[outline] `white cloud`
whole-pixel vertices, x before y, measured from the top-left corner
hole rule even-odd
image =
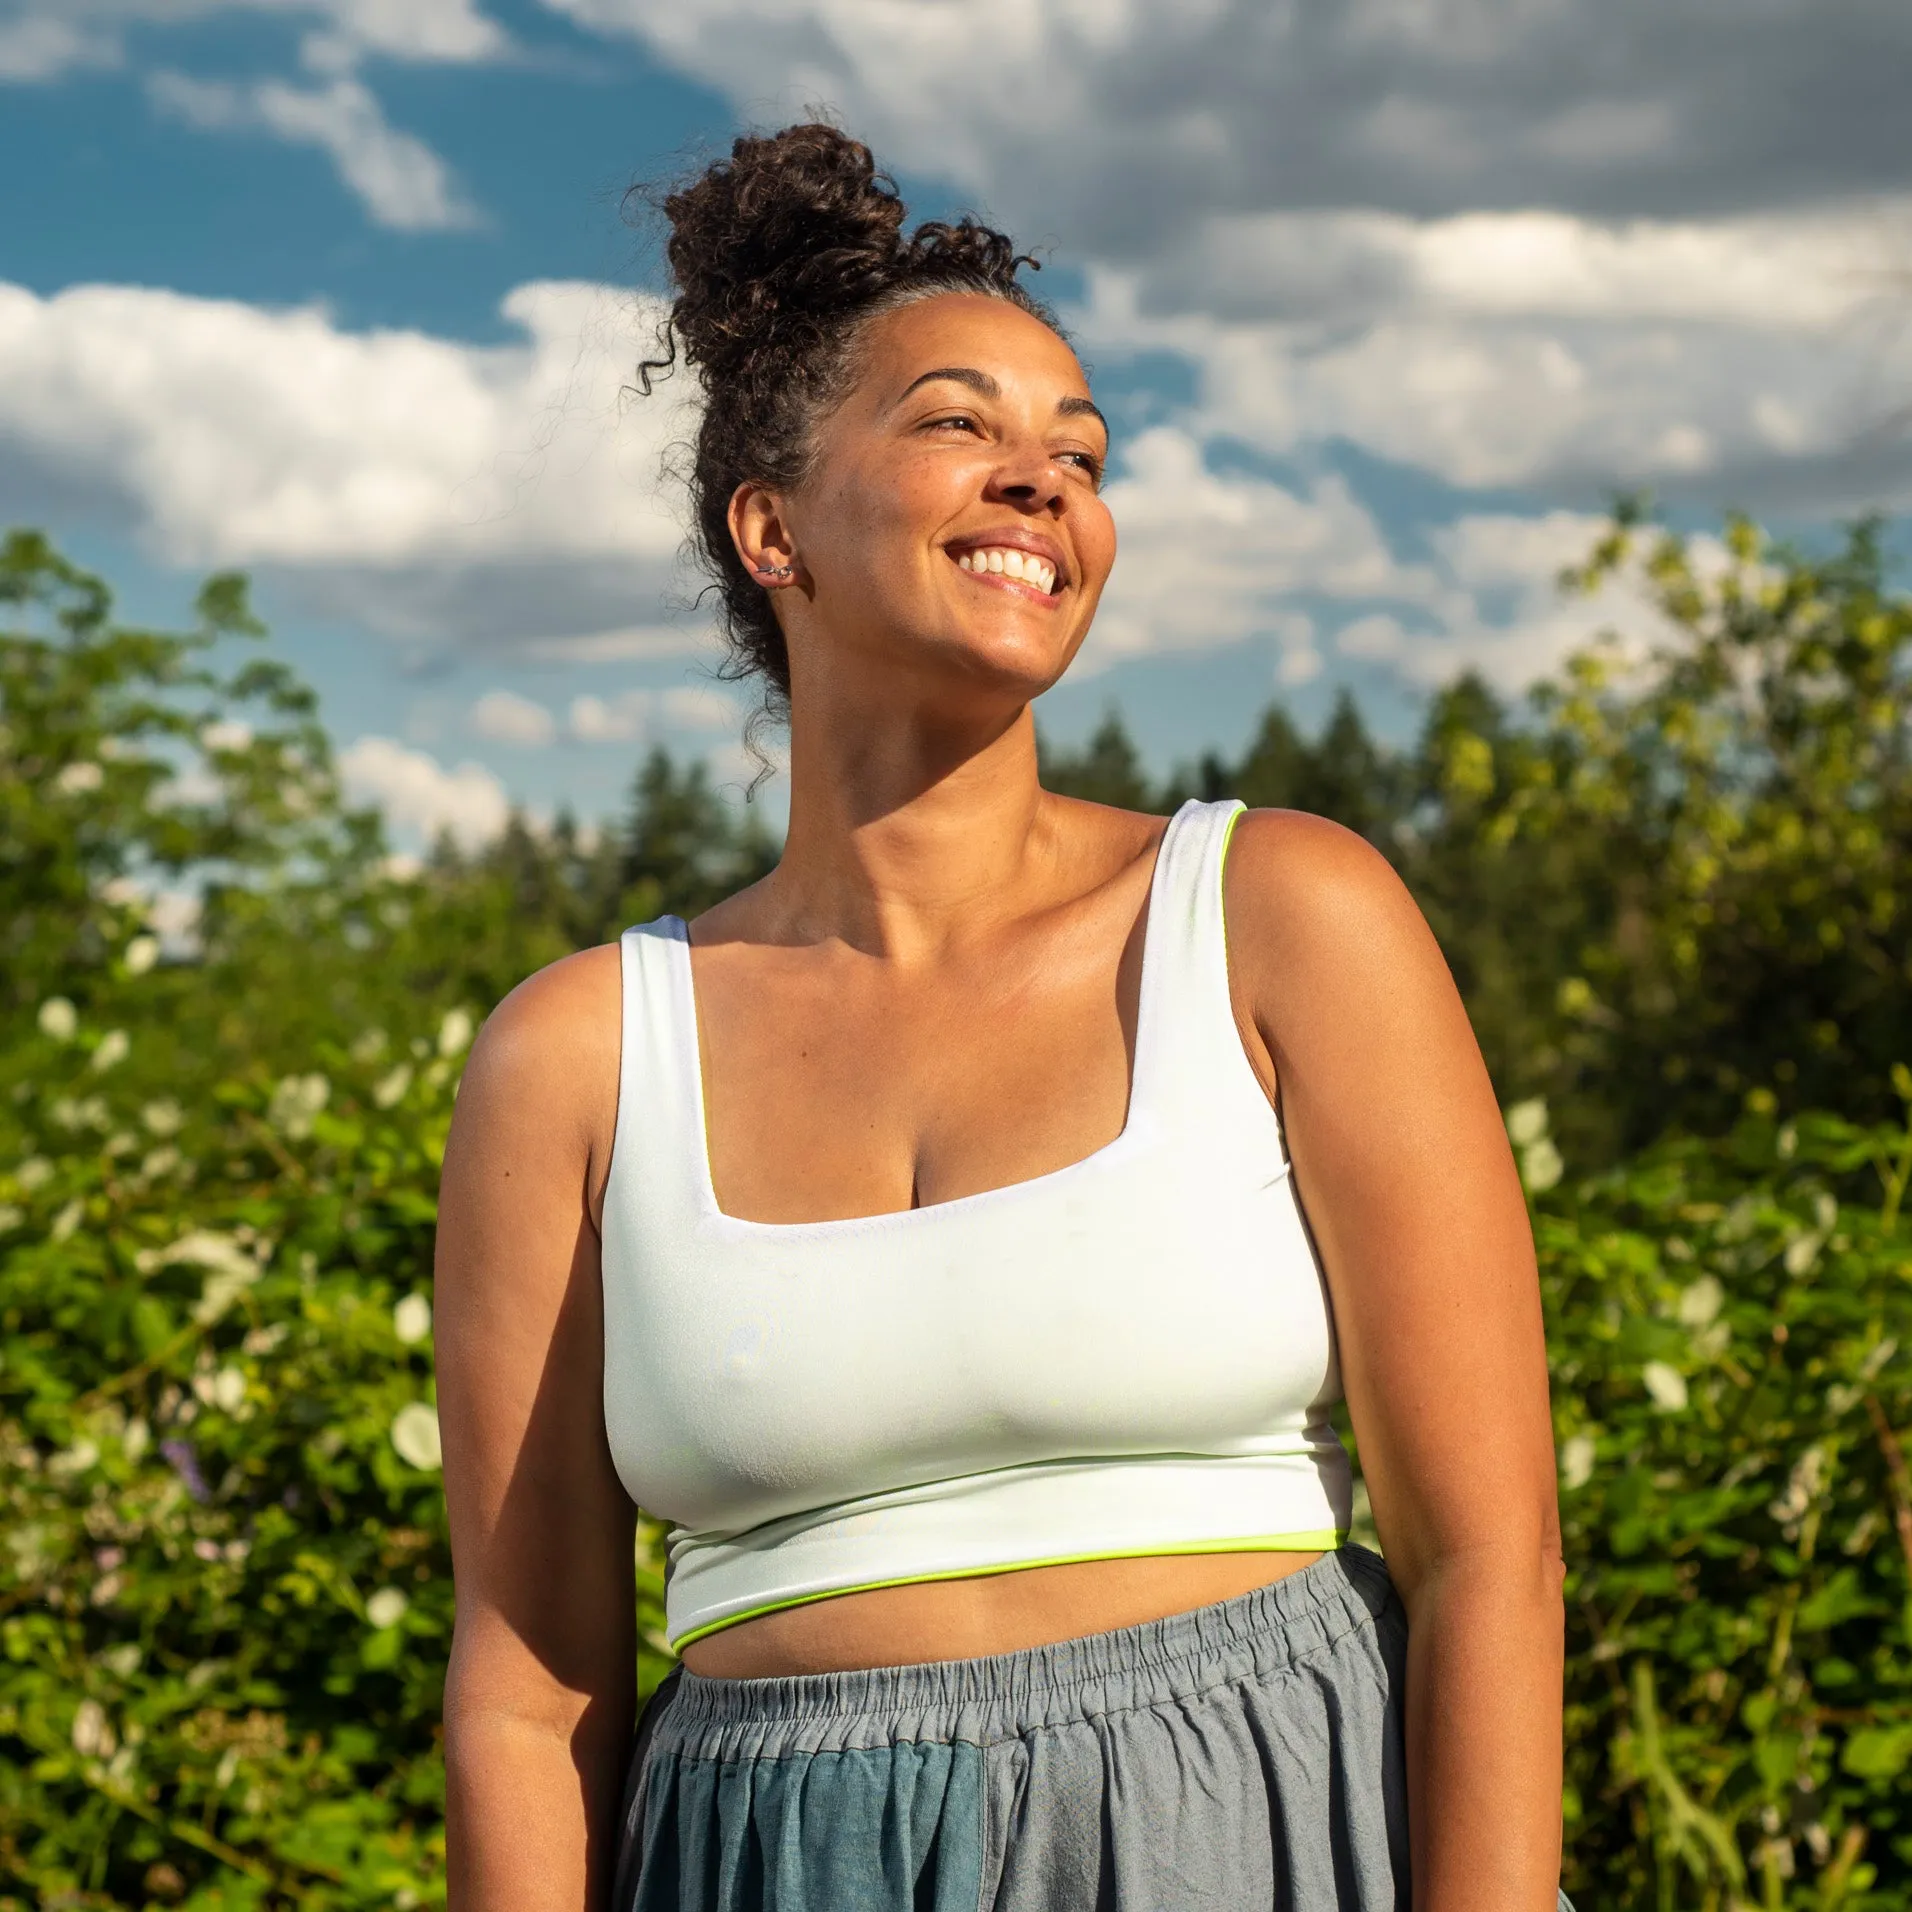
[[[1912,339],[1900,318],[1912,230],[1895,74],[1912,65],[1912,13],[1898,0],[1778,0],[1701,30],[1711,6],[1646,0],[1354,0],[1328,8],[1126,0],[975,0],[944,6],[889,0],[545,0],[584,26],[631,35],[769,124],[823,98],[888,161],[951,181],[1030,240],[1092,269],[1098,288],[1082,326],[1093,357],[1126,340],[1184,353],[1200,366],[1205,402],[1196,430],[1233,429],[1270,452],[1337,435],[1465,485],[1675,482],[1742,499],[1829,512],[1912,492],[1912,457],[1879,447],[1877,424],[1912,401]],[[950,86],[989,47],[990,85]]]
[[[527,747],[542,747],[554,741],[557,733],[556,719],[545,706],[509,690],[497,689],[486,693],[476,700],[470,712],[471,727],[479,735],[491,740]]]
[[[1612,0],[1599,8],[1566,0],[1347,0],[1330,8],[1201,0],[1149,6],[1138,0],[974,0],[939,6],[899,0],[545,0],[550,8],[598,31],[629,33],[760,120],[826,99],[896,164],[958,182],[1034,237],[1053,232],[1102,259],[1150,257],[1197,212],[1380,206],[1427,216],[1483,207],[1550,205],[1606,217],[1657,216],[1889,189],[1904,180],[1899,76],[1912,61],[1912,18],[1900,0],[1770,0],[1753,10],[1710,0]],[[988,84],[951,85],[976,69],[987,48]]]
[[[430,842],[446,831],[468,852],[501,834],[511,809],[503,785],[491,771],[471,761],[447,771],[429,753],[409,748],[389,738],[369,734],[340,751],[338,762],[342,783],[354,802],[377,805],[401,837]]]
[[[741,722],[741,713],[735,700],[712,686],[689,685],[664,690],[659,699],[666,721],[683,729],[696,730],[724,730]]]
[[[1881,438],[1877,424],[1912,395],[1912,328],[1889,322],[1890,285],[1878,266],[1896,229],[1912,235],[1912,199],[1841,214],[1703,225],[1604,227],[1552,214],[1475,215],[1423,225],[1383,215],[1318,215],[1209,222],[1144,275],[1097,271],[1077,323],[1091,357],[1150,348],[1179,352],[1198,369],[1197,428],[1231,433],[1278,454],[1337,436],[1465,486],[1665,482],[1831,510],[1912,493],[1912,444]]]
[[[1081,664],[1096,670],[1130,655],[1221,648],[1257,633],[1277,633],[1298,591],[1349,600],[1404,587],[1405,577],[1371,516],[1337,476],[1325,476],[1304,493],[1255,475],[1217,473],[1205,460],[1201,445],[1183,429],[1165,425],[1147,431],[1127,449],[1124,472],[1105,492],[1119,532],[1120,553]]]
[[[656,319],[651,301],[576,284],[522,285],[503,302],[522,342],[482,347],[403,330],[348,331],[317,309],[276,310],[137,287],[80,286],[51,297],[0,282],[0,509],[39,511],[47,494],[74,501],[72,510],[129,523],[158,555],[181,564],[262,566],[325,609],[417,646],[462,641],[552,654],[659,655],[707,642],[701,623],[674,629],[660,616],[682,536],[675,503],[660,482],[662,450],[682,429],[683,382],[642,403],[621,394]]]
[[[650,692],[638,688],[608,700],[593,694],[580,695],[573,700],[568,715],[569,735],[583,742],[629,742],[644,734],[652,717],[655,700]]]
[[[1215,469],[1192,436],[1161,426],[1138,439],[1125,474],[1107,489],[1121,539],[1118,563],[1078,670],[1092,673],[1127,658],[1167,651],[1198,651],[1263,639],[1274,645],[1276,679],[1291,686],[1310,681],[1325,669],[1324,650],[1359,662],[1384,664],[1412,681],[1431,685],[1473,667],[1510,692],[1524,687],[1609,623],[1644,633],[1659,629],[1657,615],[1629,588],[1615,584],[1592,598],[1563,597],[1557,583],[1562,568],[1586,558],[1604,521],[1575,512],[1469,514],[1429,532],[1420,555],[1403,555],[1341,478],[1329,474],[1297,489],[1258,474]]]
[[[162,71],[150,79],[147,90],[157,106],[201,130],[259,130],[289,143],[313,146],[329,155],[342,181],[359,199],[375,223],[399,231],[451,230],[472,226],[478,218],[443,159],[419,138],[391,127],[373,93],[358,79],[343,74],[316,88],[302,89],[274,79],[241,86]]]
[[[628,743],[647,736],[661,726],[691,732],[721,731],[739,726],[743,716],[735,701],[711,686],[689,685],[657,691],[637,687],[607,698],[590,693],[573,698],[566,723],[570,737],[581,742]]]
[[[414,62],[470,63],[500,58],[510,51],[509,35],[472,0],[13,0],[0,19],[0,80],[43,81],[58,79],[79,64],[119,63],[125,57],[124,32],[132,26],[152,31],[195,25],[225,13],[274,17],[313,29],[305,47],[319,65],[342,58],[354,63],[364,54]]]
[[[57,12],[31,12],[0,21],[0,83],[41,83],[62,78],[75,70],[116,64],[121,56],[117,39]]]

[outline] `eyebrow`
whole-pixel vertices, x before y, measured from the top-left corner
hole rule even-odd
[[[998,381],[982,370],[963,366],[948,366],[930,370],[915,378],[896,401],[899,405],[918,388],[930,382],[947,381],[963,385],[985,398],[998,399],[1003,395]],[[1102,426],[1105,433],[1112,435],[1106,417],[1091,399],[1068,395],[1057,402],[1056,410],[1058,417],[1093,416]]]

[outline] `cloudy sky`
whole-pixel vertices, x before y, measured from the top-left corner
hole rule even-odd
[[[976,206],[1037,248],[1119,435],[1111,489],[1123,551],[1095,636],[1043,719],[1064,740],[1119,704],[1159,766],[1209,745],[1236,748],[1271,697],[1315,720],[1341,685],[1399,730],[1428,686],[1469,664],[1516,690],[1620,605],[1562,604],[1552,586],[1615,487],[1648,486],[1685,525],[1742,505],[1805,537],[1860,509],[1912,504],[1912,146],[1904,134],[1912,8],[1897,0],[875,0],[0,0],[0,522],[36,522],[115,579],[135,614],[178,617],[205,568],[247,567],[281,643],[320,689],[356,788],[385,802],[401,840],[443,824],[481,838],[513,802],[599,814],[618,804],[636,755],[657,740],[739,778],[739,695],[713,684],[659,459],[682,418],[623,392],[658,290],[642,239],[619,221],[619,194],[821,101],[878,149],[923,215]]]

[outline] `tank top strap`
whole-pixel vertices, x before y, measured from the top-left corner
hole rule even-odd
[[[687,985],[687,929],[682,919],[669,915],[626,929],[620,939],[622,990],[620,1092],[611,1174],[622,1181],[641,1180],[650,1199],[696,1205],[697,1170],[703,1159],[702,1102],[693,998]]]
[[[1223,902],[1224,863],[1232,829],[1246,807],[1236,799],[1209,803],[1190,798],[1173,816],[1161,843],[1151,895],[1136,1051],[1136,1094],[1141,1101],[1178,1110],[1181,1118],[1228,1125],[1249,1117],[1258,1130],[1272,1114],[1245,1055],[1232,1008]]]

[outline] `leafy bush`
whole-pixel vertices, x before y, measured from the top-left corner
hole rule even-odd
[[[1903,1907],[1912,1895],[1912,1486],[1901,1433],[1912,1419],[1912,1232],[1901,1211],[1912,1166],[1912,1125],[1863,1129],[1824,1115],[1779,1124],[1756,1113],[1723,1142],[1669,1141],[1620,1171],[1543,1197],[1536,1220],[1550,1330],[1569,1580],[1568,1885],[1593,1906]]]
[[[0,1862],[39,1903],[242,1905],[295,1898],[305,1906],[424,1903],[440,1890],[443,1798],[438,1721],[452,1606],[430,1364],[430,1262],[436,1176],[470,1015],[455,1009],[428,1032],[321,1045],[301,1075],[229,1077],[192,1109],[140,1090],[100,1033],[55,1012],[31,1066],[43,1142],[1,1181],[6,1566],[0,1735],[23,1757],[0,1770]]]

